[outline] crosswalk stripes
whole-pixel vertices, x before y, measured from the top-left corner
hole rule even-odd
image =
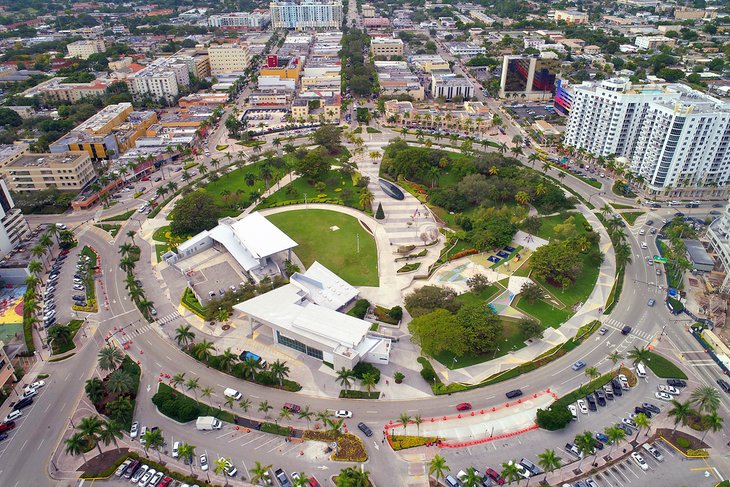
[[[652,339],[652,335],[642,330],[632,329],[631,334],[648,341]],[[620,330],[624,328],[625,324],[613,318],[608,318],[605,323],[611,326]]]
[[[174,312],[169,314],[155,321],[155,325],[156,324],[161,326],[174,320],[178,318],[181,318],[181,315],[176,311]]]

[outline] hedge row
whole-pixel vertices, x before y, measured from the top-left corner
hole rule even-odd
[[[439,439],[435,437],[406,436],[402,435],[389,435],[388,440],[394,451],[423,446],[429,444],[436,443]]]
[[[199,402],[163,383],[160,382],[157,393],[153,396],[152,401],[161,413],[180,423],[186,423],[194,420],[201,416],[214,416],[226,422],[233,423],[234,419],[233,415],[229,412],[214,408]]]
[[[274,434],[288,437],[292,436],[292,432],[291,428],[273,423],[266,422],[262,422],[259,430],[266,433]]]
[[[342,389],[339,394],[339,398],[360,399],[378,399],[380,396],[380,392],[376,391],[371,392],[354,390],[346,390]]]

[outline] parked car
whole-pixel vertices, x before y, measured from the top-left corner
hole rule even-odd
[[[660,392],[664,392],[673,395],[679,395],[681,391],[678,389],[672,386],[666,385],[658,385],[657,388]]]
[[[644,443],[642,446],[651,456],[657,460],[657,461],[662,462],[664,458],[661,452],[657,449],[650,443]]]
[[[117,477],[122,477],[123,475],[126,471],[128,467],[132,464],[133,460],[131,459],[126,459],[117,469],[114,475]]]
[[[612,378],[611,384],[614,394],[615,395],[620,397],[623,393],[620,381],[616,378]]]
[[[178,458],[179,456],[179,450],[181,443],[180,441],[175,441],[173,445],[172,452],[172,458]]]
[[[499,485],[503,485],[505,484],[505,480],[500,476],[500,474],[493,469],[491,468],[486,468],[485,475],[495,482]]]
[[[640,406],[638,406],[634,408],[634,414],[643,414],[649,418],[653,417],[652,416],[652,412],[647,409]]]
[[[597,405],[596,400],[593,394],[590,394],[585,397],[588,407],[591,411],[597,411]]]
[[[130,482],[133,484],[138,483],[146,474],[149,470],[149,466],[147,465],[142,464],[138,470],[131,477]]]
[[[641,469],[645,471],[649,469],[648,465],[645,461],[643,457],[637,452],[633,452],[632,451],[631,456],[634,461]]]
[[[584,414],[588,414],[588,408],[585,401],[582,399],[578,399],[577,402],[578,409]]]
[[[13,409],[15,411],[19,411],[19,410],[29,406],[33,403],[33,398],[31,397],[26,397],[21,399],[14,404]]]
[[[230,461],[224,458],[220,458],[219,460],[223,460],[223,462],[225,465],[225,471],[229,478],[230,477],[235,477],[237,473],[237,470]]]
[[[641,403],[641,407],[653,413],[658,414],[661,412],[660,408],[650,403]]]
[[[573,418],[573,419],[577,419],[577,409],[575,405],[571,404],[567,406],[569,410],[570,411]]]
[[[671,395],[664,392],[656,392],[655,395],[656,398],[660,400],[666,401],[670,401],[674,399],[673,398]]]
[[[125,471],[123,475],[124,480],[125,479],[131,479],[136,472],[140,469],[142,465],[140,461],[138,460],[133,460],[133,461]]]
[[[277,468],[279,469],[275,470],[274,475],[279,483],[280,487],[291,487],[291,483],[286,473],[281,468]]]
[[[209,469],[208,459],[206,454],[201,454],[199,460],[201,470],[206,471]]]
[[[12,422],[21,417],[22,417],[22,412],[18,410],[13,410],[3,419],[3,423],[8,423]]]
[[[667,383],[669,386],[678,387],[686,387],[687,384],[686,381],[679,379],[667,379]]]
[[[601,407],[606,406],[607,402],[606,401],[606,396],[605,392],[601,389],[599,389],[595,391],[596,400]]]
[[[603,433],[597,432],[595,434],[595,438],[600,441],[607,444],[610,442],[609,438]]]
[[[638,427],[635,422],[631,419],[627,418],[622,418],[622,423],[634,429],[638,429]]]

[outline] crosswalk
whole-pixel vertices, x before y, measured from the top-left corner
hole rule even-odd
[[[177,311],[175,311],[155,321],[154,324],[161,326],[182,317]]]
[[[649,341],[652,339],[653,335],[645,331],[641,330],[633,329],[633,326],[630,334],[638,337],[644,340]],[[627,324],[621,322],[613,318],[610,318],[605,321],[605,323],[619,331],[623,329]],[[631,324],[627,326],[632,326]]]

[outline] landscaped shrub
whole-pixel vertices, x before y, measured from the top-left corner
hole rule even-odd
[[[691,444],[690,441],[685,438],[681,437],[677,437],[675,441],[675,442],[679,447],[687,449]]]
[[[292,436],[294,431],[289,427],[267,422],[263,422],[260,426],[259,430],[266,433],[275,434],[283,436]]]
[[[388,440],[392,448],[396,451],[411,448],[422,446],[430,444],[435,444],[439,439],[436,437],[406,436],[400,435],[389,435]]]
[[[383,210],[382,203],[379,203],[375,214],[375,218],[378,220],[381,220],[385,218],[384,212]]]
[[[546,410],[538,409],[536,414],[537,418],[536,422],[539,427],[549,431],[553,431],[561,429],[568,425],[572,420],[572,414],[566,406],[556,404]]]
[[[346,313],[349,315],[361,319],[365,317],[370,306],[370,302],[366,299],[358,299],[355,304],[353,308]]]
[[[422,377],[429,385],[433,385],[441,382],[433,367],[428,360],[424,357],[419,357],[417,360],[422,366],[420,373]]]
[[[370,373],[375,374],[375,381],[376,385],[379,382],[381,373],[379,369],[372,364],[363,362],[359,362],[353,369],[353,373],[357,379],[362,379],[365,374]]]
[[[339,461],[364,462],[368,459],[368,457],[362,442],[357,436],[350,434],[345,434],[338,437],[337,441],[338,445],[336,453],[332,456],[332,460]]]
[[[476,249],[468,249],[456,253],[449,258],[449,262],[469,255],[477,254],[479,251]]]
[[[380,392],[375,391],[371,392],[354,390],[344,390],[344,389],[340,391],[339,396],[340,398],[361,399],[378,399],[380,396]]]
[[[195,420],[200,416],[214,416],[226,422],[234,422],[233,415],[229,412],[214,408],[208,406],[195,400],[165,384],[161,383],[156,394],[153,396],[152,401],[159,410],[163,414],[178,422],[185,423]]]
[[[688,449],[686,452],[687,456],[694,457],[706,458],[709,457],[709,453],[706,450],[702,449]]]

